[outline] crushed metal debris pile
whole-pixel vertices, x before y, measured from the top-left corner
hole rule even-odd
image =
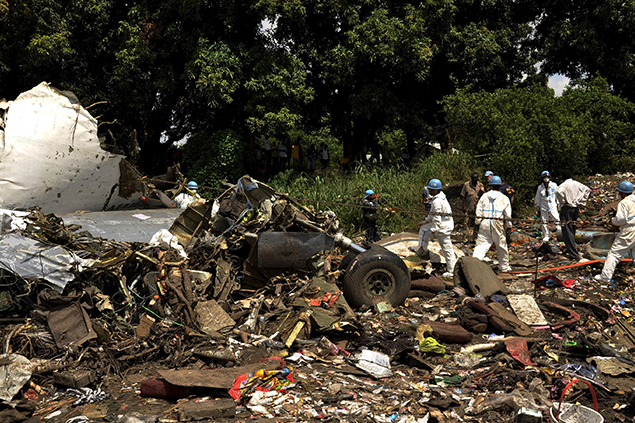
[[[0,397],[4,403],[0,416],[7,422],[46,420],[54,422],[278,421],[473,422],[631,421],[635,413],[632,265],[621,265],[612,285],[596,282],[590,274],[600,266],[606,235],[602,211],[611,201],[616,180],[598,176],[588,183],[596,189],[597,201],[583,214],[580,244],[586,244],[589,262],[569,262],[559,253],[560,243],[541,244],[540,224],[519,222],[514,229],[510,254],[513,273],[496,273],[495,252],[491,250],[485,262],[474,259],[460,227],[453,236],[459,260],[452,280],[441,279],[443,255],[433,254],[424,262],[407,248],[417,244],[416,234],[396,234],[372,245],[345,237],[334,213],[312,210],[246,175],[214,201],[197,200],[149,240],[119,241],[95,237],[79,224],[66,224],[57,216],[34,208],[26,212],[3,211],[3,233],[0,243],[0,317],[2,341]]]

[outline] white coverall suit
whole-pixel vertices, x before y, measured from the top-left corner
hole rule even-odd
[[[451,206],[447,200],[445,193],[441,191],[430,199],[431,204],[430,213],[420,228],[419,235],[419,246],[424,252],[428,250],[428,242],[436,235],[446,261],[447,272],[453,273],[456,262],[456,256],[451,241],[451,234],[454,228]]]
[[[182,192],[174,198],[173,202],[174,201],[178,208],[185,209],[188,205],[192,203],[198,199],[200,199],[200,197],[194,191],[194,195],[192,195],[187,192]]]
[[[499,259],[499,265],[500,271],[506,272],[511,271],[505,234],[505,226],[511,227],[511,221],[499,220],[502,218],[511,218],[511,204],[509,198],[498,190],[492,190],[481,196],[477,205],[475,223],[479,225],[479,231],[473,255],[476,259],[483,260],[491,245],[495,243]]]
[[[622,227],[619,232],[613,243],[604,265],[600,278],[605,281],[611,281],[616,267],[623,256],[631,251],[635,246],[635,195],[631,194],[624,198],[618,205],[617,213],[612,219],[613,225]]]
[[[549,241],[550,235],[548,224],[549,219],[554,221],[557,230],[561,230],[560,223],[557,200],[555,194],[557,188],[557,184],[550,180],[547,188],[543,182],[537,188],[534,202],[536,208],[540,210],[540,217],[542,224],[543,242]]]

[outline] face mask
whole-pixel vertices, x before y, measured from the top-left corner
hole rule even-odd
[[[546,177],[544,179],[543,177],[543,181],[545,184],[549,183],[550,179],[551,178]]]

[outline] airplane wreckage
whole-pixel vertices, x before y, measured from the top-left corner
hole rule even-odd
[[[141,257],[156,265],[157,259],[147,256],[149,246],[161,245],[179,253],[174,258],[185,275],[184,262],[198,262],[191,270],[212,271],[213,294],[204,298],[225,301],[236,291],[251,294],[288,269],[307,269],[312,260],[325,261],[318,253],[339,249],[349,253],[341,260],[341,284],[344,295],[352,307],[372,306],[383,302],[396,306],[404,302],[410,289],[410,275],[406,264],[394,253],[378,245],[359,246],[343,235],[334,212],[315,212],[247,175],[213,202],[199,200],[185,210],[169,209],[120,210],[142,205],[149,188],[140,182],[140,177],[124,156],[102,150],[97,132],[97,122],[81,105],[73,93],[60,91],[43,82],[10,102],[2,101],[2,148],[0,159],[0,208],[4,209],[3,228],[27,233],[52,215],[60,222],[53,225],[63,231],[69,242],[76,237],[63,227],[82,228],[85,235],[120,242],[151,242],[139,251],[122,251],[118,248],[92,253],[88,262],[85,253],[64,252],[65,244],[46,246],[46,234],[34,238],[9,232],[0,243],[0,250],[6,258],[0,266],[25,278],[47,280],[60,295],[78,273],[113,255],[121,254],[133,262]],[[164,194],[159,196],[161,202],[168,205],[171,200]],[[82,211],[101,210],[105,208],[118,210],[87,213]],[[137,280],[141,275],[128,275],[127,280]],[[46,256],[45,267],[37,264]],[[121,283],[117,283],[125,292],[129,289]],[[195,318],[189,309],[188,321]],[[192,304],[192,292],[186,296]],[[158,289],[155,281],[150,290]]]
[[[582,412],[588,421],[626,421],[635,408],[632,353],[635,349],[630,282],[616,290],[593,283],[586,264],[560,264],[556,250],[528,235],[539,223],[526,223],[524,232],[513,233],[514,265],[522,270],[504,280],[487,264],[455,248],[458,258],[452,282],[435,277],[432,264],[443,260],[437,245],[430,243],[430,263],[412,255],[408,247],[417,244],[417,234],[395,234],[375,244],[357,243],[345,236],[335,213],[313,210],[245,174],[213,201],[197,200],[185,208],[139,208],[153,193],[157,204],[169,205],[172,192],[163,192],[142,179],[124,157],[100,148],[96,121],[72,95],[41,84],[10,102],[1,102],[0,197],[0,329],[3,335],[0,367],[0,420],[14,422],[46,419],[51,422],[161,422],[281,417],[281,421],[351,420],[403,423],[471,421],[512,421],[521,422],[570,421]],[[610,233],[594,233],[588,256],[605,254]],[[555,273],[537,279],[539,260]],[[589,403],[592,396],[595,410],[574,403]],[[599,181],[594,189],[603,196]],[[614,191],[614,180],[605,189]]]
[[[54,89],[46,83],[42,83],[34,88],[21,94],[13,101],[0,101],[0,208],[11,209],[24,209],[37,205],[46,213],[69,213],[81,210],[98,210],[140,206],[143,189],[134,170],[123,155],[111,153],[101,147],[97,131],[97,122],[80,103],[72,93]],[[110,196],[117,187],[117,192]]]

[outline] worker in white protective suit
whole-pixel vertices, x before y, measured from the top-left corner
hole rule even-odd
[[[550,238],[550,233],[548,225],[549,219],[553,220],[556,226],[557,231],[561,231],[557,200],[555,194],[558,186],[555,182],[551,181],[551,174],[547,171],[543,171],[541,174],[542,182],[537,188],[534,203],[541,220],[543,237],[542,242],[548,242]]]
[[[181,193],[174,198],[174,202],[178,208],[184,209],[195,201],[201,199],[197,192],[198,190],[198,184],[194,181],[189,181],[185,188],[185,191]]]
[[[475,222],[479,227],[478,235],[473,255],[473,257],[483,260],[487,252],[493,243],[496,247],[499,260],[499,270],[502,272],[510,272],[509,257],[507,244],[505,234],[505,227],[511,227],[511,221],[502,219],[510,219],[512,211],[510,201],[507,196],[500,192],[500,188],[502,184],[501,178],[497,176],[492,176],[489,181],[490,191],[481,196],[477,205]]]
[[[595,276],[595,280],[606,282],[611,281],[616,267],[622,257],[632,251],[635,246],[635,197],[633,194],[633,184],[628,181],[622,181],[617,188],[621,200],[618,205],[616,214],[611,220],[613,225],[620,228],[619,232],[614,241],[604,264],[601,274]]]
[[[444,278],[452,278],[455,265],[457,260],[451,241],[451,234],[454,228],[454,224],[451,207],[442,188],[442,182],[438,179],[431,179],[426,187],[428,193],[431,197],[429,201],[430,205],[429,213],[420,228],[419,235],[419,242],[417,247],[412,249],[422,258],[429,257],[428,245],[430,241],[435,235],[439,243],[446,261],[446,272],[441,276]],[[427,195],[424,189],[424,197]]]

